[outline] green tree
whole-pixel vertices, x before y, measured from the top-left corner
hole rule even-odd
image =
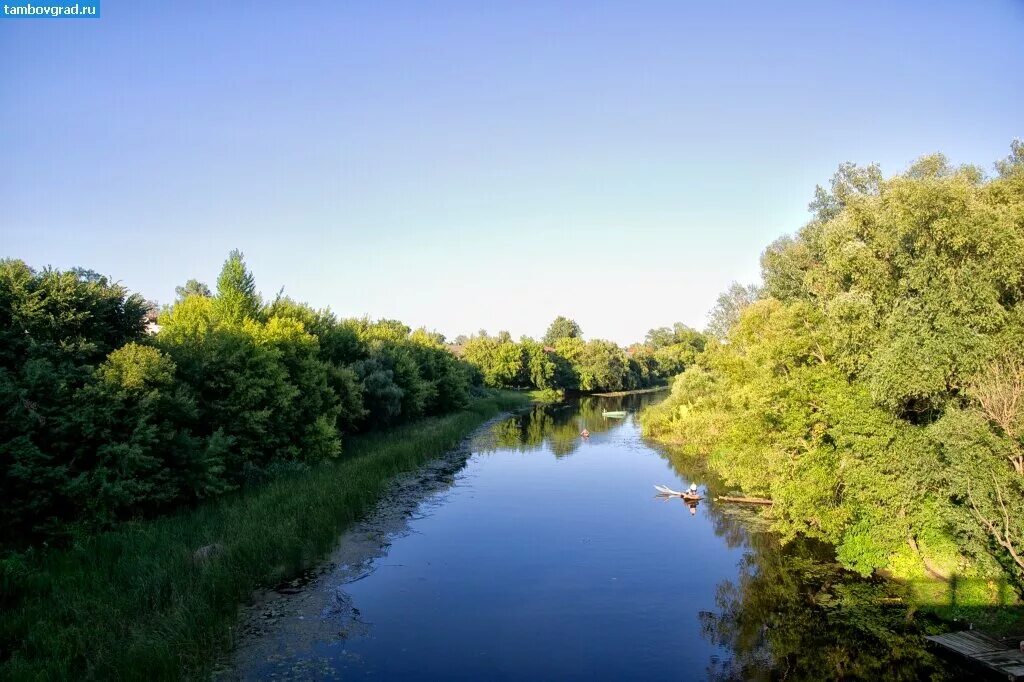
[[[807,535],[833,542],[842,563],[865,574],[881,567],[902,575],[1024,575],[1019,533],[1023,532],[1021,410],[1024,376],[1018,351],[1024,344],[1024,182],[1018,143],[1008,159],[997,165],[999,177],[988,179],[974,166],[953,167],[941,154],[923,157],[902,174],[885,179],[875,167],[842,166],[828,189],[817,189],[810,222],[795,235],[772,244],[762,257],[763,285],[760,291],[734,286],[715,309],[709,329],[722,343],[710,343],[674,384],[672,397],[643,417],[648,433],[709,455],[709,462],[732,484],[773,499],[774,527],[788,537]]]
[[[629,359],[625,352],[617,345],[609,341],[595,339],[586,343],[579,356],[576,367],[579,378],[579,389],[585,391],[618,391],[627,388],[627,379],[629,375]]]
[[[207,285],[195,279],[190,279],[183,285],[175,288],[177,301],[181,301],[191,296],[211,297],[212,293]]]
[[[0,493],[6,501],[0,514],[0,545],[20,545],[63,534],[79,510],[72,484],[81,471],[77,393],[91,381],[97,367],[119,346],[144,338],[146,304],[143,298],[89,270],[34,270],[18,259],[0,261],[0,462]]]
[[[194,394],[176,380],[176,367],[170,359],[155,348],[132,342],[113,352],[96,371],[92,379],[76,396],[76,416],[81,436],[73,470],[75,474],[68,487],[69,496],[77,508],[76,517],[101,526],[123,518],[155,513],[219,494],[228,487],[224,478],[224,457],[231,445],[230,438],[216,430],[203,439],[192,432],[199,414]]]
[[[557,370],[557,364],[552,353],[546,351],[544,346],[528,337],[523,337],[520,342],[522,357],[522,368],[518,383],[524,386],[531,386],[538,389],[546,389],[553,388]]]
[[[738,319],[743,310],[757,299],[759,295],[759,288],[755,285],[743,286],[736,282],[732,282],[727,291],[719,296],[714,307],[709,315],[706,331],[709,335],[723,340],[727,335],[730,328]]]
[[[524,366],[523,348],[509,338],[502,339],[485,336],[474,336],[463,346],[463,358],[481,372],[485,385],[500,388],[516,388],[524,374]]]
[[[244,255],[238,250],[232,250],[224,264],[217,281],[217,294],[215,298],[215,312],[218,318],[235,323],[239,323],[246,319],[256,319],[261,307],[260,299],[255,287],[255,279],[245,264]]]
[[[563,316],[558,316],[549,326],[543,338],[543,343],[548,346],[554,346],[559,340],[569,338],[582,338],[582,331],[579,325],[575,321]]]

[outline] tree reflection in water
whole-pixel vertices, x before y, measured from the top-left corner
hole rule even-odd
[[[763,509],[714,502],[714,495],[726,492],[726,486],[692,457],[683,457],[662,449],[662,453],[685,480],[702,481],[708,492],[707,514],[716,532],[729,546],[745,549],[737,578],[719,583],[716,596],[717,610],[699,613],[704,638],[730,651],[731,656],[710,661],[707,677],[716,680],[949,680],[957,675],[946,661],[938,661],[925,647],[924,633],[936,624],[917,612],[901,584],[878,578],[865,578],[843,569],[835,561],[831,546],[801,538],[782,545],[776,535],[768,531]]]
[[[799,680],[845,679],[888,680],[948,679],[946,665],[937,661],[926,649],[921,624],[896,584],[880,580],[861,579],[820,556],[824,549],[799,540],[780,550],[777,540],[767,533],[752,534],[736,581],[720,582],[716,597],[717,611],[700,613],[703,635],[710,641],[732,651],[731,658],[715,661],[709,666],[709,678],[720,680],[794,679]]]
[[[684,481],[696,481],[707,493],[700,505],[716,533],[730,547],[745,550],[736,578],[718,584],[715,610],[699,613],[703,637],[728,651],[728,656],[714,658],[707,667],[707,677],[716,680],[945,680],[957,678],[948,661],[939,661],[926,649],[923,635],[936,624],[919,614],[898,583],[879,579],[866,579],[840,568],[830,547],[801,538],[784,545],[767,528],[764,509],[716,503],[714,497],[729,490],[698,458],[682,456],[654,443],[644,444],[660,453]],[[496,424],[486,439],[474,445],[477,453],[509,448],[523,453],[548,448],[557,458],[573,454],[585,441],[579,435],[585,427],[595,441],[624,422],[602,417],[602,411],[623,410],[634,412],[664,396],[641,395],[612,398],[585,397],[566,404],[535,406],[529,412]]]
[[[540,450],[546,445],[557,458],[572,455],[584,443],[579,434],[585,429],[593,436],[608,432],[622,424],[622,420],[605,418],[602,412],[619,410],[634,411],[649,401],[649,394],[617,397],[584,396],[569,402],[550,405],[536,405],[527,412],[497,423],[488,435],[474,445],[477,452],[490,452],[509,449],[521,452],[530,452]]]

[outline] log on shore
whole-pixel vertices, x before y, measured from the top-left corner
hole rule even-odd
[[[714,501],[725,502],[740,503],[764,505],[772,505],[774,501],[764,498],[727,496],[717,496]]]

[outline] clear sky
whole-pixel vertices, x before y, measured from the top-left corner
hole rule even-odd
[[[89,266],[160,302],[173,300],[174,287],[192,276],[212,284],[229,249],[242,248],[264,294],[285,293],[348,316],[394,317],[451,335],[480,329],[538,336],[557,313],[575,317],[588,336],[635,341],[649,328],[681,321],[701,328],[716,296],[733,280],[756,281],[759,254],[772,239],[802,226],[813,190],[843,161],[878,162],[891,174],[932,150],[989,168],[1024,131],[1024,1],[778,2],[423,2],[103,0],[100,20],[0,20],[0,256],[20,257],[33,266]]]

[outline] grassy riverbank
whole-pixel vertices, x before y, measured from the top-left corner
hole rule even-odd
[[[277,480],[251,492],[210,503],[180,515],[132,524],[80,542],[72,549],[43,556],[0,574],[0,679],[167,679],[204,676],[216,655],[231,646],[237,607],[256,587],[276,584],[317,563],[333,547],[340,531],[375,502],[391,478],[451,448],[486,419],[528,403],[528,396],[504,391],[476,401],[463,411],[348,440],[343,460]],[[212,546],[209,559],[196,559],[196,549]]]

